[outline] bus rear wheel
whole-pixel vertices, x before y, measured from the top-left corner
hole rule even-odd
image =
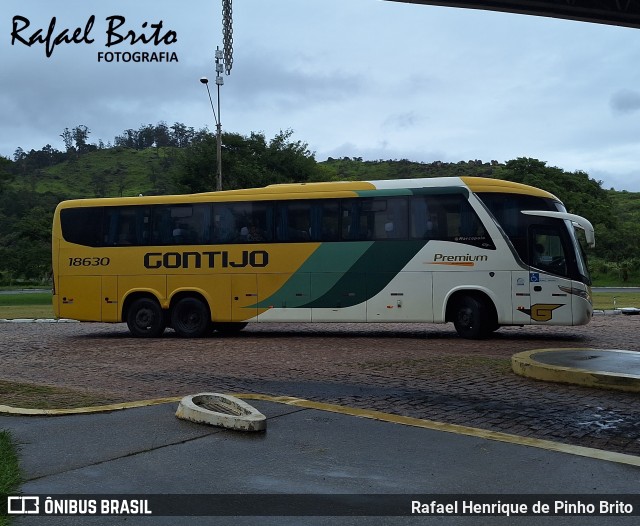
[[[485,301],[479,298],[472,296],[463,296],[456,303],[453,315],[453,320],[456,331],[462,338],[469,339],[479,339],[486,338],[494,329],[497,324],[492,323],[489,312],[489,308]]]
[[[153,338],[161,336],[165,329],[165,324],[162,309],[156,300],[148,298],[139,298],[133,302],[128,310],[127,317],[127,325],[132,335],[136,337],[147,338]]]
[[[179,336],[187,338],[197,338],[203,336],[208,331],[210,320],[209,309],[201,300],[191,297],[187,297],[178,301],[172,310],[171,317],[171,326]]]

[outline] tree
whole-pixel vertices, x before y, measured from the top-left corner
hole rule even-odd
[[[171,127],[172,133],[172,145],[180,148],[184,148],[190,145],[192,141],[195,134],[194,128],[185,126],[184,124],[175,122]]]
[[[73,130],[71,134],[73,139],[75,143],[76,150],[80,153],[85,153],[89,150],[89,146],[87,142],[90,131],[86,125],[77,125]]]
[[[73,133],[67,128],[66,127],[60,136],[63,140],[67,154],[73,150],[73,144],[74,140]]]
[[[121,163],[117,163],[116,167],[113,171],[114,178],[118,192],[121,197],[123,196],[124,190],[127,184],[128,174],[128,168]]]
[[[222,133],[222,167],[223,189],[258,187],[276,183],[295,182],[304,182],[318,179],[321,172],[317,165],[313,155],[305,142],[291,140],[293,131],[280,132],[268,142],[263,133],[251,133],[248,137],[235,133]],[[215,176],[217,163],[216,152],[216,137],[209,133],[194,141],[191,145],[183,150],[180,175],[177,182],[184,191],[193,192],[211,191],[215,189]]]
[[[13,163],[9,159],[0,156],[0,193],[3,192],[4,187],[6,183],[7,183],[11,180],[12,176],[11,169],[12,171]]]
[[[98,171],[94,172],[91,176],[91,184],[93,188],[94,193],[96,197],[107,197],[107,190],[108,186],[107,177],[111,171],[107,170]]]

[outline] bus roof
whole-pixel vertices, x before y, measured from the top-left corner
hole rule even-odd
[[[259,188],[241,189],[168,196],[164,195],[152,196],[105,198],[94,198],[65,201],[62,207],[75,206],[87,206],[139,204],[185,203],[215,198],[221,201],[233,201],[245,198],[251,200],[269,200],[276,196],[283,199],[293,199],[302,197],[302,194],[313,194],[313,197],[355,197],[359,192],[377,190],[408,190],[429,187],[467,187],[473,192],[509,193],[530,195],[558,200],[553,194],[531,186],[513,182],[489,178],[488,177],[444,177],[363,181],[345,181],[277,184]]]

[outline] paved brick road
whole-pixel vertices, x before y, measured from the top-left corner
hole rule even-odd
[[[422,325],[286,324],[251,326],[235,337],[214,336],[199,340],[181,340],[168,331],[162,339],[149,341],[130,338],[125,325],[62,323],[0,323],[0,379],[68,387],[101,394],[118,401],[190,394],[202,391],[258,392],[275,395],[287,395],[535,437],[640,455],[640,395],[542,382],[516,376],[511,372],[509,358],[516,352],[538,348],[577,347],[640,350],[639,331],[640,317],[600,316],[584,327],[503,328],[492,339],[478,342],[458,339],[451,325]]]

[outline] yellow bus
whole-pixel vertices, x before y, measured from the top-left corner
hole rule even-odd
[[[593,227],[586,219],[569,213],[554,195],[533,187],[495,179],[468,177],[272,185],[262,188],[185,195],[71,200],[60,203],[55,211],[52,235],[54,282],[53,304],[56,317],[95,322],[125,322],[135,337],[159,337],[169,326],[181,337],[200,337],[212,330],[230,332],[241,330],[250,322],[452,322],[463,338],[485,338],[502,325],[578,325],[588,323],[592,315],[590,278],[576,228],[583,229],[587,245],[595,245]]]

